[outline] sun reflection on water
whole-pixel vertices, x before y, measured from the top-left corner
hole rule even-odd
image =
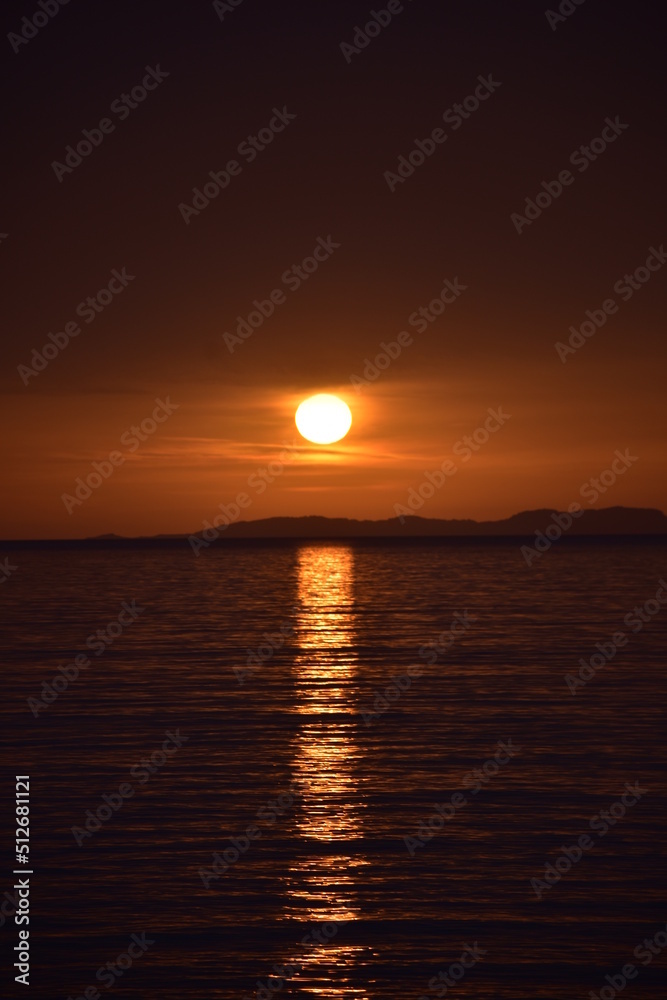
[[[320,924],[329,921],[352,921],[360,919],[357,887],[362,868],[368,863],[361,853],[349,850],[362,836],[363,801],[360,772],[360,753],[356,740],[355,710],[358,698],[354,600],[354,553],[348,546],[305,546],[298,552],[298,592],[296,630],[298,649],[294,665],[297,712],[303,720],[295,739],[293,777],[301,793],[295,815],[295,835],[304,839],[308,848],[291,868],[287,880],[286,918]],[[346,974],[359,965],[363,948],[339,943],[336,936],[327,944],[311,949],[296,980],[302,989],[321,998],[367,998],[367,991],[345,983]]]

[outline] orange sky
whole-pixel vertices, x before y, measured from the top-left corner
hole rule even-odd
[[[605,382],[592,392],[593,358],[579,357],[569,371],[552,359],[538,371],[527,364],[498,380],[491,364],[479,364],[467,379],[415,379],[408,348],[383,375],[357,393],[349,383],[308,385],[302,389],[239,385],[217,394],[211,385],[182,382],[176,390],[156,382],[152,391],[69,395],[14,393],[3,401],[5,424],[22,432],[5,438],[3,465],[12,469],[0,533],[5,537],[79,537],[111,532],[128,535],[192,532],[243,492],[252,499],[244,518],[308,514],[378,518],[395,516],[394,503],[405,504],[408,490],[449,458],[457,469],[418,513],[434,517],[500,518],[530,507],[564,507],[578,499],[581,485],[610,466],[616,449],[627,449],[638,459],[594,505],[665,506],[664,458],[658,414],[662,388],[657,374],[652,386],[639,362],[627,360],[617,378],[628,390],[633,384],[644,389],[631,411],[617,403]],[[326,448],[303,441],[292,419],[298,402],[314,391],[337,391],[353,409],[353,428],[344,440]],[[82,504],[64,503],[63,494],[74,496],[77,477],[85,478],[113,452],[121,453],[123,464],[101,466],[109,475]],[[476,451],[462,442],[488,419],[488,410],[499,410],[509,418]],[[163,423],[145,425],[143,443],[128,431],[156,410],[155,398],[173,404]]]
[[[222,23],[207,5],[161,10],[159,22],[136,4],[126,19],[99,20],[95,7],[68,8],[13,59],[14,99],[7,105],[7,141],[12,150],[0,234],[4,286],[1,396],[3,492],[0,538],[192,533],[242,491],[253,498],[245,517],[312,514],[389,518],[429,471],[456,457],[457,470],[419,512],[424,516],[493,519],[537,507],[568,507],[585,483],[609,467],[618,449],[638,458],[595,504],[667,507],[664,447],[665,298],[667,263],[641,271],[667,235],[660,221],[664,184],[661,36],[647,30],[625,46],[625,24],[586,4],[555,31],[534,5],[414,5],[351,61],[339,49],[359,15],[357,4],[305,5],[286,33],[281,4],[258,11],[244,4]],[[262,491],[248,481],[297,438],[293,412],[307,395],[325,391],[341,393],[353,410],[353,428],[343,442],[328,450],[303,443],[282,473]],[[51,164],[109,113],[116,98],[143,78],[149,63],[169,75],[67,174],[55,175]],[[377,379],[357,393],[350,378],[403,330],[413,340]],[[237,155],[243,167],[195,216],[178,208]],[[81,505],[67,507],[62,498],[116,449],[121,462]],[[466,461],[453,450],[500,406],[511,417]],[[120,439],[167,397],[179,407],[133,450]],[[81,331],[35,376],[21,377],[34,354],[77,319]],[[564,364],[555,348],[589,312],[605,321]],[[258,305],[270,313],[241,344],[228,338]],[[542,206],[518,232],[513,219],[539,191]],[[417,164],[392,186],[385,179],[409,154]],[[573,180],[549,201],[555,180],[569,166]],[[487,100],[473,96],[480,77],[495,81]],[[643,276],[630,296],[617,283],[633,272]],[[468,96],[469,113],[458,119],[448,111]],[[608,142],[602,136],[608,118],[621,123]],[[436,301],[432,316],[420,326],[419,311]],[[101,311],[91,313],[85,301],[100,294]],[[611,298],[618,308],[605,317],[600,307]],[[249,157],[246,139],[264,135]]]

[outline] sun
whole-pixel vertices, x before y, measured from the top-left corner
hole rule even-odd
[[[352,413],[346,403],[335,395],[322,393],[310,397],[301,403],[296,411],[295,420],[298,431],[308,441],[318,444],[330,444],[341,440],[348,432],[352,423]]]

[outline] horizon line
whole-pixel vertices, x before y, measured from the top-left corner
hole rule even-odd
[[[483,520],[461,517],[450,518],[426,517],[417,514],[403,515],[377,519],[313,514],[301,515],[276,515],[250,520],[240,519],[217,525],[207,522],[195,532],[160,533],[149,535],[122,535],[112,532],[84,536],[51,538],[24,538],[0,539],[0,544],[13,545],[28,543],[72,542],[126,542],[184,540],[198,537],[206,531],[216,530],[218,536],[209,544],[230,541],[308,540],[308,536],[283,534],[252,536],[223,535],[227,528],[246,528],[271,522],[344,522],[357,525],[385,525],[403,529],[407,522],[414,527],[416,521],[428,525],[468,525],[482,527],[507,524],[522,518],[557,515],[567,517],[571,523],[562,532],[563,536],[575,522],[568,512],[546,507],[519,511],[507,517]],[[589,534],[580,530],[574,532],[574,537],[658,537],[667,531],[667,518],[661,508],[614,505],[609,507],[582,509],[576,518],[615,512],[620,516],[655,514],[666,521],[664,531],[654,529],[625,531],[622,525],[608,532],[593,531]],[[479,538],[528,538],[538,530],[531,528],[529,532],[520,530],[516,534],[505,532],[497,534],[434,534],[392,533],[385,536],[374,534],[332,535],[331,540],[348,538],[352,540],[385,538],[389,540]],[[314,535],[312,541],[326,540],[326,536]],[[545,529],[551,526],[545,523]]]

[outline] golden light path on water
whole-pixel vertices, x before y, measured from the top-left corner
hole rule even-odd
[[[354,578],[354,553],[349,547],[313,545],[298,550],[298,610],[296,626],[298,649],[295,661],[296,710],[304,719],[295,741],[293,776],[299,795],[296,811],[296,836],[330,845],[330,850],[309,851],[290,869],[285,917],[310,922],[335,931],[327,943],[304,950],[299,971],[292,980],[306,992],[330,1000],[347,998],[368,999],[368,991],[346,982],[346,971],[358,966],[364,947],[339,943],[349,925],[332,923],[360,919],[356,884],[367,861],[359,855],[342,854],[336,842],[362,838],[362,796],[360,792],[360,752],[355,740],[355,713],[358,660],[355,648]],[[330,986],[323,985],[332,966],[336,968]]]

